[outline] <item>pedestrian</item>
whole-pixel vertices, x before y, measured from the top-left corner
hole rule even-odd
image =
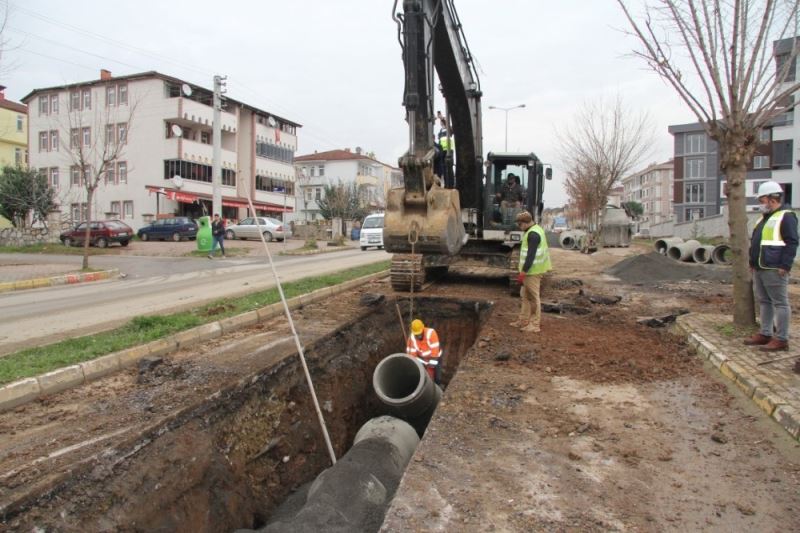
[[[540,333],[540,321],[541,315],[540,292],[541,279],[544,274],[552,269],[546,237],[543,228],[533,221],[532,215],[526,211],[522,211],[516,217],[516,223],[524,233],[521,242],[518,281],[520,285],[521,308],[518,320],[509,324],[513,327],[518,327],[524,332]]]
[[[797,216],[783,204],[783,190],[778,182],[766,181],[759,186],[757,194],[762,218],[754,229],[751,239],[749,258],[749,264],[753,279],[753,289],[760,311],[760,332],[743,341],[746,346],[760,346],[760,351],[771,352],[787,350],[791,317],[791,309],[788,298],[788,289],[789,275],[798,247],[798,225]]]
[[[425,367],[430,377],[436,384],[440,384],[441,378],[441,369],[440,365],[442,353],[437,332],[432,328],[427,328],[421,320],[416,319],[411,322],[411,334],[407,341],[406,353],[411,357],[418,359]]]
[[[221,249],[222,258],[226,258],[224,246],[225,228],[225,224],[218,213],[213,215],[213,219],[211,224],[212,236],[212,248],[207,258],[212,259],[217,246]]]

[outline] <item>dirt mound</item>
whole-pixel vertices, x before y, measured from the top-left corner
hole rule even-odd
[[[605,273],[614,276],[627,283],[642,283],[672,281],[684,281],[693,280],[730,283],[732,275],[729,267],[713,265],[705,265],[679,262],[655,252],[646,254],[636,255],[625,259],[607,269]]]

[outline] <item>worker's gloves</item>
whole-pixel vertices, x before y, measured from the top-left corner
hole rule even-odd
[[[525,273],[520,272],[517,277],[517,279],[518,283],[523,284],[525,279],[526,275]]]

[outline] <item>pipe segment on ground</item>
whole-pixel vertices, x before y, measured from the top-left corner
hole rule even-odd
[[[731,260],[726,257],[728,252],[730,250],[730,246],[726,244],[720,244],[715,247],[711,253],[711,258],[714,264],[727,265],[731,264]]]
[[[402,353],[396,353],[386,357],[378,364],[373,374],[373,387],[380,401],[388,407],[394,415],[407,421],[416,429],[418,434],[422,435],[442,395],[442,391],[430,378],[424,366],[415,358],[410,357]]]
[[[693,253],[693,258],[694,262],[702,264],[706,264],[712,262],[712,253],[716,246],[708,245],[703,245],[696,248]]]
[[[662,238],[655,241],[654,245],[654,249],[658,254],[666,255],[669,248],[674,245],[680,244],[684,242],[682,238],[678,237],[671,237],[669,238]]]
[[[578,249],[580,240],[584,235],[585,237],[585,232],[581,230],[570,230],[572,231],[562,232],[559,236],[559,243],[563,249]]]
[[[690,240],[682,243],[673,245],[668,248],[667,255],[672,259],[686,262],[693,261],[693,252],[702,244],[695,240]]]

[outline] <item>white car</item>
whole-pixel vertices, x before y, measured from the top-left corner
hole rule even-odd
[[[259,232],[263,233],[265,240],[269,242],[275,239],[280,240],[291,237],[291,231],[288,226],[281,221],[270,217],[255,217],[250,217],[226,228],[225,238],[229,240],[242,239],[260,239]]]
[[[384,247],[383,237],[384,213],[368,215],[364,220],[360,232],[360,246],[362,251],[374,246],[380,249]]]

